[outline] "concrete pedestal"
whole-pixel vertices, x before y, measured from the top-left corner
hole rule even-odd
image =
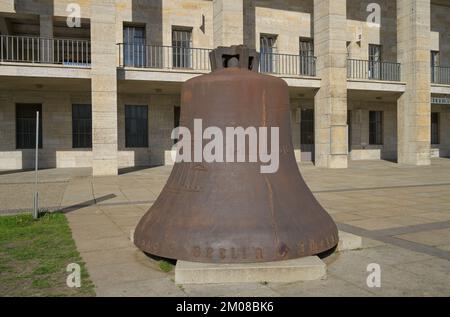
[[[336,252],[340,252],[354,250],[360,249],[362,246],[362,238],[359,236],[345,232],[339,231],[339,241]]]
[[[315,256],[286,261],[251,264],[209,264],[178,261],[175,270],[175,280],[176,284],[211,284],[234,283],[251,283],[264,282],[283,283],[301,281],[308,281],[320,279],[326,275],[326,266],[324,262]]]
[[[215,264],[188,262],[179,260],[176,265],[175,272],[175,280],[176,284],[215,284],[238,283],[256,283],[260,282],[283,283],[317,280],[326,277],[326,264],[317,256],[303,258],[285,261],[262,263],[240,264]],[[362,248],[362,238],[352,234],[340,231],[339,234],[339,243],[335,252],[350,251]],[[133,241],[134,235],[134,230],[130,230],[130,240]]]
[[[214,284],[237,283],[256,283],[260,282],[283,283],[317,280],[326,277],[326,264],[317,256],[286,261],[250,264],[212,264],[178,261],[175,270],[175,282],[178,284]],[[336,252],[341,252],[359,249],[363,246],[361,237],[345,232],[339,232],[340,240]]]

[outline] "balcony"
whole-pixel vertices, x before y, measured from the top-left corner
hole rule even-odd
[[[431,66],[431,79],[432,83],[442,85],[450,85],[450,67]]]
[[[363,60],[349,59],[347,61],[347,77],[350,79],[371,80],[376,81],[381,81],[400,82],[401,78],[401,64],[392,62],[379,62]]]
[[[151,69],[184,71],[199,72],[210,72],[210,66],[209,55],[211,49],[148,45],[127,44],[119,43],[120,67]],[[299,55],[277,54],[261,54],[260,59],[260,72],[265,73],[283,76],[310,77],[315,77],[315,57],[303,57]]]
[[[262,53],[260,56],[260,72],[263,73],[285,76],[306,77],[316,77],[316,58],[312,56],[306,56],[285,54],[271,53]]]
[[[119,49],[120,67],[143,68],[153,69],[180,70],[199,72],[203,72],[210,71],[209,55],[211,49],[179,47],[165,46],[145,45],[127,44],[119,43]]]
[[[26,36],[20,36],[0,35],[0,62],[36,64],[50,64],[66,66],[71,66],[89,68],[91,63],[91,48],[90,41],[74,39],[56,39]]]

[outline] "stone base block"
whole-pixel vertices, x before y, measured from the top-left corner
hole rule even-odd
[[[176,151],[165,151],[164,155],[165,161],[165,165],[168,166],[173,166],[175,164],[176,156]]]
[[[176,284],[214,284],[237,283],[256,283],[261,282],[284,283],[317,280],[323,278],[326,274],[326,264],[319,258],[315,256],[298,259],[278,262],[250,264],[209,264],[178,261],[175,270],[175,280]]]
[[[340,231],[339,232],[339,241],[338,246],[336,251],[338,252],[354,250],[363,248],[362,247],[362,238],[359,236],[354,235],[346,232]]]

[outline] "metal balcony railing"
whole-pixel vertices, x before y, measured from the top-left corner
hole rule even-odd
[[[209,55],[211,49],[180,47],[133,44],[127,44],[119,43],[120,67],[148,68],[163,69],[181,69],[197,71],[210,71]]]
[[[119,43],[120,67],[148,68],[159,69],[181,69],[197,71],[210,71],[210,66],[209,55],[211,49],[164,46]],[[315,57],[304,57],[299,55],[275,54],[261,54],[260,63],[260,72],[281,75],[304,76],[315,76]]]
[[[370,80],[391,81],[401,81],[401,64],[392,62],[380,62],[364,60],[348,59],[347,62],[347,77],[351,79],[366,79]]]
[[[36,63],[51,64],[57,64],[69,66],[74,66],[89,67],[91,63],[91,46],[90,41],[73,39],[54,39],[28,36],[20,36],[0,35],[0,62]]]
[[[316,58],[312,56],[306,56],[286,54],[270,53],[261,53],[260,58],[260,73],[266,73],[279,75],[306,76],[316,76]]]
[[[431,69],[431,82],[437,84],[450,85],[450,67],[432,66]]]

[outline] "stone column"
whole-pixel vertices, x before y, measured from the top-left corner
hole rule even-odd
[[[243,0],[213,0],[213,8],[214,40],[214,47],[223,46],[240,45],[244,43],[244,9]]]
[[[92,62],[91,73],[92,113],[93,161],[93,176],[114,175],[118,175],[118,152],[117,107],[117,62],[116,55],[117,51],[116,42],[116,15],[115,0],[93,0],[91,3],[91,56]]]
[[[39,45],[40,49],[40,61],[44,63],[53,63],[54,59],[53,38],[54,36],[53,17],[52,15],[40,15],[40,37],[41,37]]]
[[[317,58],[317,74],[321,80],[321,88],[315,96],[315,162],[317,167],[332,168],[347,168],[348,164],[347,115],[347,106],[346,33],[346,0],[314,0],[314,29],[315,51]]]
[[[397,16],[398,60],[401,64],[402,70],[402,81],[406,82],[406,92],[398,99],[398,162],[403,164],[418,165],[430,165],[431,146],[430,115],[431,111],[430,64],[430,49],[431,45],[430,24],[430,0],[397,0]]]

